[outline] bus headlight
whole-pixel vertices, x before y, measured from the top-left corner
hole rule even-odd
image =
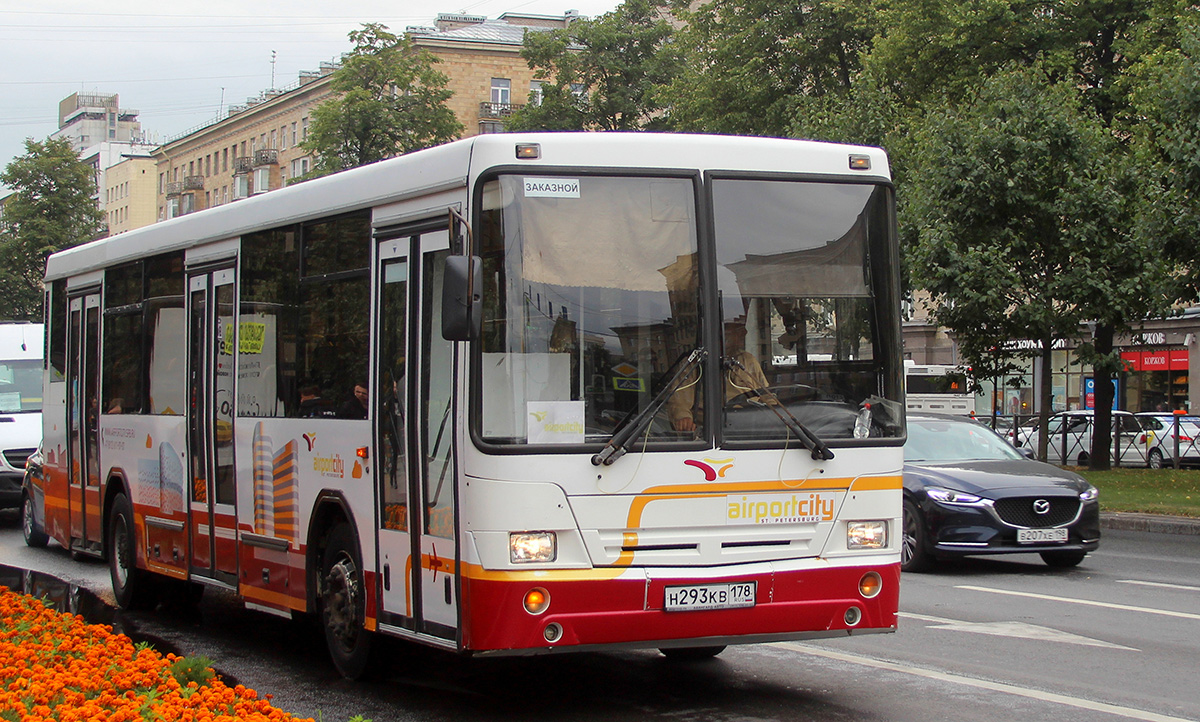
[[[847,549],[878,549],[885,548],[888,543],[888,523],[884,520],[877,520],[873,521],[853,521],[847,523]]]
[[[510,532],[510,561],[515,564],[522,563],[549,562],[555,561],[557,555],[556,536],[554,532]]]

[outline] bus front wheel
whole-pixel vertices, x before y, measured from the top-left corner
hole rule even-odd
[[[338,671],[347,679],[357,679],[366,671],[371,649],[371,633],[364,627],[365,615],[365,591],[358,552],[350,526],[342,522],[331,530],[323,553],[318,582],[318,592],[321,618],[327,644],[333,662]]]

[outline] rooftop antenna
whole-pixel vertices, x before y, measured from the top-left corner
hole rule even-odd
[[[219,120],[223,115],[223,107],[224,103],[223,99],[224,97],[225,87],[221,86],[221,91],[219,107],[217,116]]]
[[[275,69],[277,54],[276,50],[271,50],[271,89],[274,90],[275,88]]]

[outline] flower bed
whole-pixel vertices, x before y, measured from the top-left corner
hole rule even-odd
[[[175,721],[300,720],[270,705],[270,696],[262,700],[252,688],[226,686],[208,667],[169,653],[166,657],[144,644],[135,645],[127,636],[113,632],[109,626],[87,624],[81,616],[54,611],[41,600],[0,587],[0,721],[41,722],[164,720]]]

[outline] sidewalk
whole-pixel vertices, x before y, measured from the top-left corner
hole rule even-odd
[[[1106,512],[1101,514],[1101,528],[1108,529],[1138,531],[1190,535],[1200,535],[1200,519],[1185,517],[1135,513],[1113,512]]]

